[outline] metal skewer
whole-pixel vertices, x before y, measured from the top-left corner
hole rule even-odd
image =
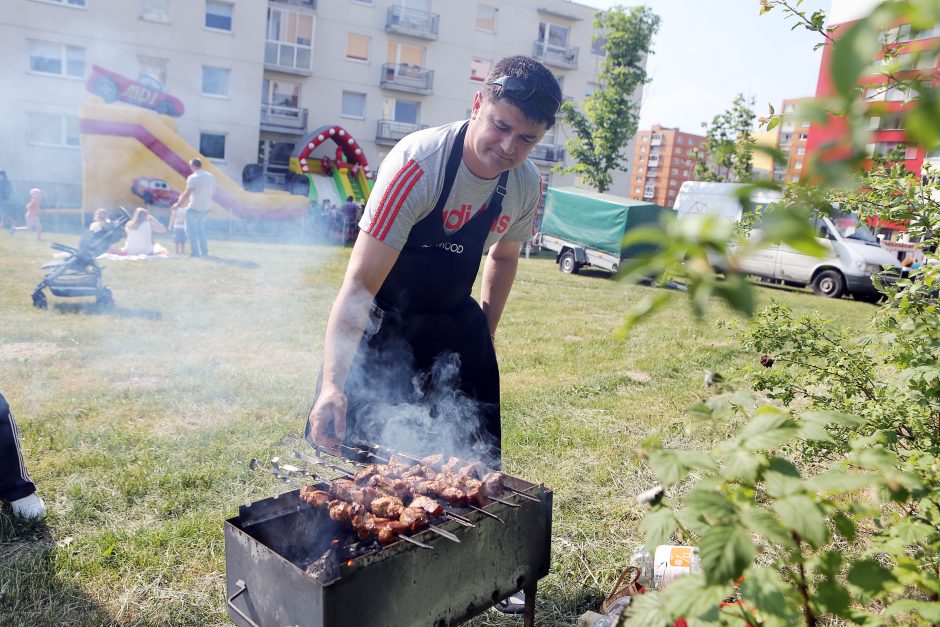
[[[511,507],[515,508],[522,507],[518,504],[514,503],[496,497],[488,496],[485,497],[491,500],[505,505]]]
[[[395,536],[405,541],[420,547],[427,549],[432,549],[433,551],[433,546],[424,543],[403,534],[399,534]]]
[[[452,541],[456,543],[461,543],[460,539],[454,534],[450,532],[440,528],[433,525],[429,525],[428,529],[433,532],[440,536]]]
[[[541,500],[537,497],[516,489],[506,486],[503,487],[507,490],[520,497],[536,502],[541,503]]]
[[[474,528],[477,526],[470,521],[470,520],[456,513],[445,510],[443,515],[447,518],[455,521],[465,527]]]
[[[468,504],[467,507],[482,514],[486,516],[494,519],[498,521],[503,524],[506,523],[501,518],[490,512],[484,510],[473,505]]]

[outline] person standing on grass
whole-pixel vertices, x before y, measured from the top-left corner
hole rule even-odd
[[[383,350],[391,346],[405,346],[419,372],[427,372],[441,353],[459,357],[459,388],[480,408],[479,442],[468,443],[493,465],[501,464],[499,375],[494,344],[495,333],[515,277],[521,244],[529,239],[540,196],[540,176],[527,156],[555,121],[561,98],[559,84],[547,67],[528,57],[516,56],[497,62],[473,100],[470,119],[413,133],[399,142],[382,164],[364,214],[343,283],[331,310],[325,337],[323,366],[316,400],[308,418],[306,436],[313,443],[335,452],[346,438],[376,442],[376,433],[362,433],[361,414],[383,401],[368,380]],[[479,304],[470,296],[483,252],[488,249]]]
[[[12,186],[5,171],[0,170],[0,227],[9,228],[11,235],[15,233],[15,217],[13,208],[10,202],[12,194]]]
[[[175,254],[180,255],[185,255],[185,246],[187,238],[186,229],[186,217],[187,209],[184,208],[174,207],[171,211],[168,225],[173,235],[173,239],[175,246]]]
[[[182,206],[186,212],[186,233],[190,242],[190,256],[195,257],[208,255],[207,242],[205,223],[211,209],[215,183],[213,175],[202,168],[202,162],[195,158],[189,162],[193,172],[187,179],[187,187],[171,208],[171,212]]]
[[[30,199],[26,205],[25,221],[27,229],[35,230],[38,241],[42,241],[42,227],[39,216],[41,210],[42,190],[38,188],[33,188],[29,190]]]
[[[28,474],[21,450],[17,426],[7,400],[0,393],[0,500],[10,502],[14,515],[24,518],[37,519],[45,516],[45,506],[42,500],[36,493],[36,489]]]

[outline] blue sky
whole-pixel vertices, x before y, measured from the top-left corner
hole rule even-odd
[[[785,20],[779,9],[763,16],[759,15],[759,0],[646,0],[645,4],[661,17],[661,24],[647,68],[652,81],[646,86],[639,129],[647,129],[655,123],[693,133],[702,133],[701,123],[729,108],[737,92],[755,97],[754,109],[757,115],[767,114],[769,102],[778,109],[783,98],[814,96],[822,51],[813,53],[812,48],[820,37],[801,28],[791,32],[792,20]],[[828,12],[830,0],[805,0],[800,8],[809,14],[820,8]],[[619,4],[630,6],[634,4],[610,0],[578,0],[583,4],[603,9]]]

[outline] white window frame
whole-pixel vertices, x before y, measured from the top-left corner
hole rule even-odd
[[[79,120],[77,116],[60,113],[37,111],[27,111],[26,128],[26,136],[27,144],[31,146],[44,147],[65,148],[81,150],[79,135]],[[58,117],[60,125],[59,134],[60,141],[56,142],[33,141],[32,137],[32,133],[34,121],[34,116],[41,116]],[[74,120],[75,136],[75,143],[68,143],[69,137],[68,128],[70,119]]]
[[[203,25],[204,29],[209,31],[223,33],[234,33],[234,19],[235,3],[224,0],[205,0],[204,8]],[[229,16],[230,24],[228,29],[206,25],[209,15],[209,4],[222,5],[228,5],[231,9],[231,15]]]
[[[497,20],[499,11],[498,7],[492,5],[481,3],[477,3],[477,13],[475,19],[475,30],[486,33],[497,33]],[[493,28],[491,29],[484,28],[479,25],[479,21],[481,17],[480,13],[482,8],[484,7],[492,9]]]
[[[202,96],[213,98],[228,99],[230,98],[231,90],[231,69],[214,66],[202,65],[202,72],[200,90]],[[205,91],[206,83],[206,70],[218,70],[226,73],[226,89],[224,94],[209,92]]]
[[[341,94],[341,112],[340,117],[351,119],[365,120],[366,116],[367,98],[367,93],[343,90]],[[362,112],[361,116],[352,114],[347,112],[345,106],[346,98],[347,94],[351,96],[361,96],[362,108]]]
[[[265,32],[265,63],[277,67],[291,68],[311,73],[313,69],[314,55],[313,49],[316,33],[316,16],[310,13],[292,10],[288,8],[269,6],[266,17]],[[278,22],[282,27],[278,31],[284,30],[283,25],[293,17],[296,21],[296,31],[300,30],[300,19],[305,18],[311,19],[310,45],[298,42],[296,35],[294,41],[271,38],[271,15],[273,11],[279,13]],[[281,63],[282,49],[290,49],[294,64],[286,65]],[[309,66],[298,63],[298,55],[301,51],[307,53],[309,60]],[[274,45],[274,62],[268,62],[268,50]],[[282,35],[279,31],[278,37]]]
[[[369,64],[371,57],[371,53],[372,37],[359,33],[347,32],[344,53],[344,57],[346,61]],[[349,56],[349,45],[351,36],[365,38],[366,40],[366,58],[364,59]]]
[[[486,59],[478,57],[474,57],[471,59],[470,70],[468,77],[471,82],[477,83],[481,83],[485,81],[486,77],[492,69],[494,62],[490,59]],[[479,75],[474,74],[474,68],[475,64],[486,64],[486,71]]]
[[[30,74],[63,78],[75,80],[84,80],[87,67],[86,48],[79,46],[74,46],[57,42],[31,39],[27,41],[27,72]],[[41,71],[32,68],[32,60],[34,56],[31,49],[33,44],[57,47],[60,52],[59,61],[62,71],[58,73]],[[81,75],[69,74],[68,69],[69,58],[68,53],[69,49],[81,51],[82,59],[82,71]]]
[[[199,133],[199,141],[198,146],[200,150],[200,154],[206,158],[211,160],[216,163],[226,163],[227,143],[227,132],[219,131],[213,131],[201,130]],[[221,158],[208,156],[201,153],[202,147],[203,135],[219,136],[223,138],[223,155]]]
[[[74,9],[87,10],[87,0],[32,0],[40,3],[56,5]]]
[[[171,22],[170,4],[170,0],[140,0],[139,19],[146,21],[157,23],[165,23],[167,24]],[[161,19],[151,15],[145,15],[145,10],[144,3],[153,3],[155,2],[159,2],[165,5],[165,11],[166,19]]]

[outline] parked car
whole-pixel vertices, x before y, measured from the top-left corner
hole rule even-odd
[[[144,75],[137,81],[95,65],[86,83],[86,88],[107,102],[113,102],[118,100],[153,110],[159,113],[175,117],[181,116],[185,110],[183,103],[177,98],[165,93],[159,81],[149,75]]]
[[[168,183],[162,179],[150,177],[139,177],[133,180],[131,188],[132,193],[141,198],[146,204],[162,207],[169,207],[178,200],[180,193],[170,187]]]

